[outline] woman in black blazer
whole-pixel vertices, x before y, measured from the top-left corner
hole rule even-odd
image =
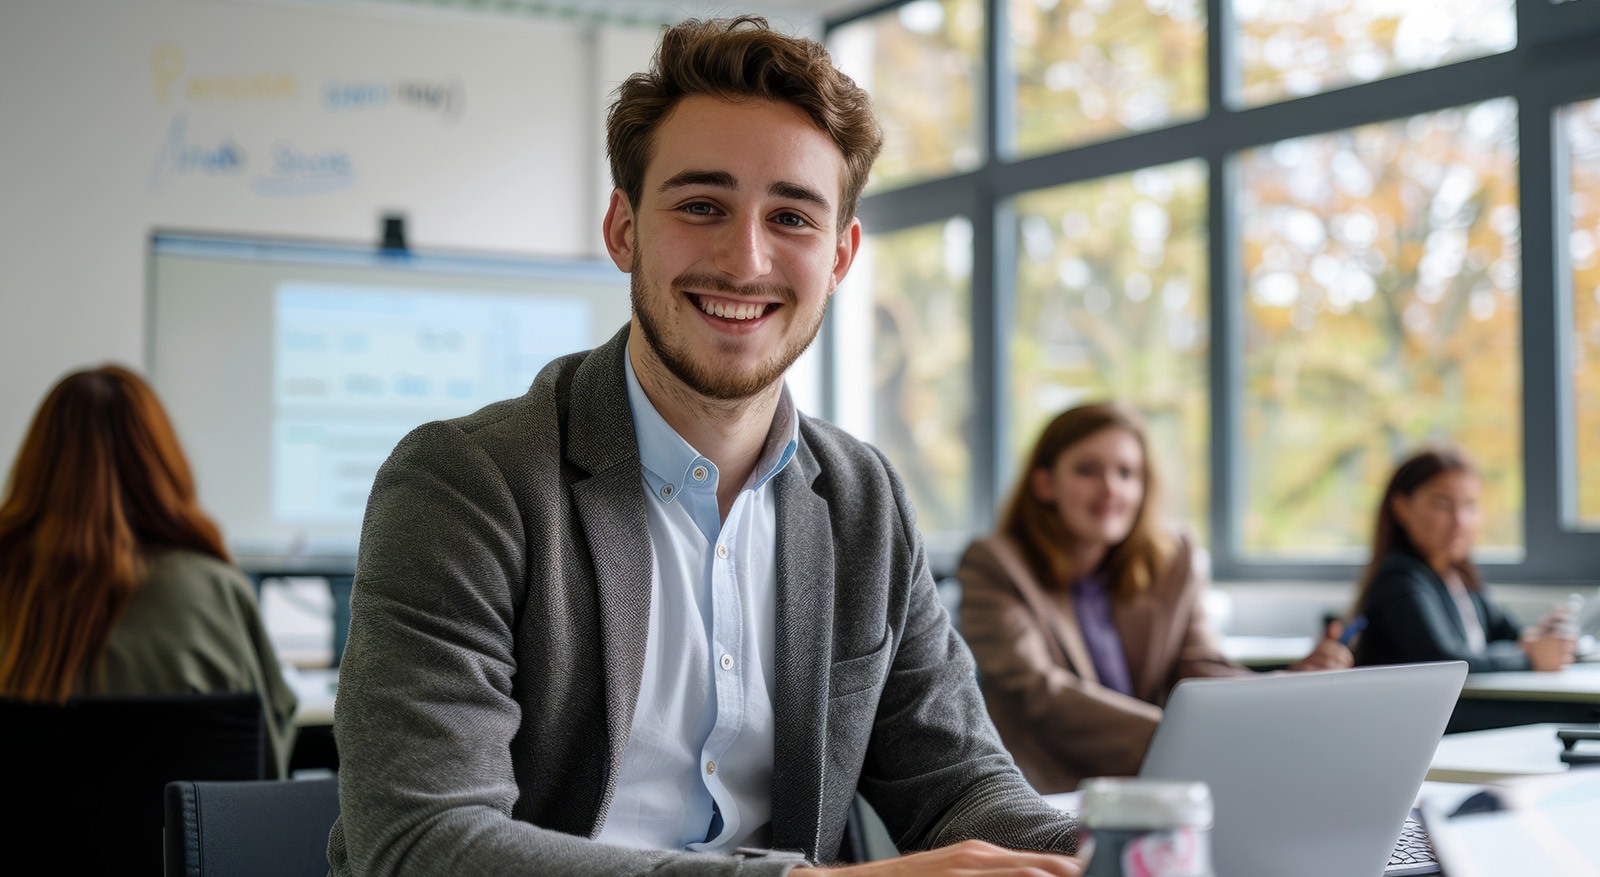
[[[1470,555],[1481,517],[1478,505],[1481,483],[1470,462],[1458,450],[1432,449],[1416,454],[1395,470],[1378,511],[1372,556],[1357,597],[1356,611],[1368,621],[1353,650],[1357,665],[1453,660],[1466,660],[1470,672],[1501,670],[1559,670],[1572,661],[1576,641],[1558,626],[1559,610],[1525,632],[1490,599]]]

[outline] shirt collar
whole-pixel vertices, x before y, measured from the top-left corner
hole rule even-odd
[[[670,503],[686,485],[715,483],[715,478],[693,479],[695,468],[702,466],[713,476],[717,471],[713,463],[698,452],[665,421],[643,390],[631,362],[630,341],[624,352],[625,376],[631,412],[645,479],[652,492],[665,501]],[[785,381],[761,454],[744,488],[758,489],[789,463],[797,449],[799,418]]]

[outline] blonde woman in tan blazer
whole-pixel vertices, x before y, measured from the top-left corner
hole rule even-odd
[[[963,585],[960,626],[977,660],[988,711],[1026,778],[1043,794],[1071,790],[1086,776],[1135,774],[1172,688],[1181,678],[1251,673],[1226,661],[1202,611],[1207,581],[1195,568],[1191,540],[1166,530],[1156,520],[1157,492],[1142,418],[1128,405],[1103,403],[1077,407],[1058,416],[1041,435],[994,535],[971,545],[957,573]],[[1348,668],[1352,661],[1335,625],[1312,653],[1291,670]]]

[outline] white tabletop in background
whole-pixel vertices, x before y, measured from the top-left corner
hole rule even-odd
[[[1316,644],[1312,637],[1280,636],[1230,636],[1222,637],[1222,652],[1229,661],[1246,666],[1278,666],[1292,663],[1306,657]]]
[[[1474,673],[1468,675],[1461,697],[1472,699],[1563,701],[1586,703],[1600,703],[1600,663],[1580,662],[1556,672],[1519,671]]]
[[[1429,781],[1482,784],[1510,778],[1561,773],[1570,769],[1558,759],[1563,748],[1556,734],[1557,729],[1568,727],[1597,727],[1592,725],[1545,723],[1446,735],[1439,744],[1427,775]]]

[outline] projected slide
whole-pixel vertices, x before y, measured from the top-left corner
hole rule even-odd
[[[588,348],[593,328],[592,305],[579,296],[500,295],[452,290],[291,282],[278,285],[274,290],[272,484],[273,515],[282,521],[359,522],[376,472],[400,438],[420,423],[467,414],[487,404],[523,394],[539,368],[558,355]]]

